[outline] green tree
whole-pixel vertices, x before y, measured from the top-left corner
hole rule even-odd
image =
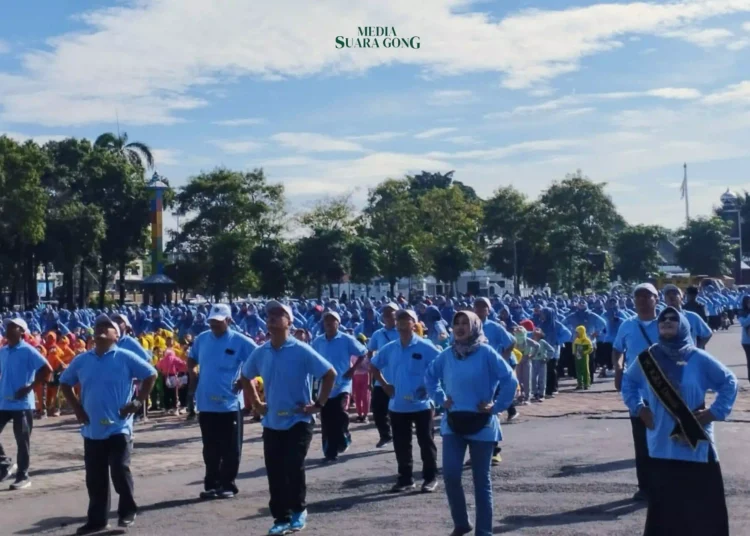
[[[263,296],[274,298],[279,298],[283,296],[291,284],[290,275],[290,266],[291,260],[289,247],[280,240],[274,239],[259,245],[253,249],[250,260],[254,271],[258,276],[259,280],[258,292]]]
[[[332,284],[340,282],[346,272],[347,258],[347,247],[346,234],[341,229],[316,229],[311,236],[300,239],[297,244],[297,264],[300,271],[308,274],[317,286],[318,297],[322,296],[322,288],[324,284],[329,285],[329,295],[333,296]]]
[[[552,266],[559,286],[571,293],[577,285],[582,293],[586,284],[581,282],[581,275],[587,262],[585,256],[588,248],[578,227],[564,225],[553,228],[548,235],[548,239],[550,255],[556,261]]]
[[[152,151],[149,146],[141,142],[128,142],[128,135],[124,132],[120,135],[108,132],[100,135],[94,143],[95,146],[122,156],[133,166],[142,169],[146,169],[150,170],[154,168],[154,160]]]
[[[659,254],[659,243],[667,238],[667,231],[663,227],[652,225],[636,225],[626,227],[616,236],[614,244],[614,253],[616,260],[614,267],[617,274],[625,281],[645,281],[650,274],[657,273],[660,261]]]
[[[364,237],[356,237],[348,245],[349,270],[350,280],[354,283],[366,286],[366,295],[369,295],[369,291],[372,281],[380,275],[379,262],[379,256],[377,248],[377,244],[374,240]]]
[[[300,215],[298,219],[301,224],[311,230],[319,229],[328,230],[341,230],[348,234],[352,234],[355,229],[355,208],[351,201],[351,193],[336,197],[327,197],[316,202],[312,209]]]
[[[742,250],[746,252],[750,251],[750,193],[746,192],[735,194],[735,201],[734,206],[725,207],[722,205],[714,209],[714,214],[730,224],[730,236],[737,236],[738,214],[733,210],[738,209],[741,222]]]
[[[380,272],[389,283],[391,296],[394,294],[395,285],[399,278],[415,274],[408,271],[414,267],[404,265],[404,257],[400,254],[403,248],[412,245],[418,241],[420,228],[424,227],[418,222],[418,212],[410,195],[408,181],[388,179],[369,191],[368,201],[363,213],[365,234],[378,244]]]
[[[11,303],[15,302],[15,296],[19,286],[24,290],[24,301],[27,308],[37,302],[36,274],[39,261],[35,258],[36,246],[43,241],[45,234],[45,216],[47,205],[47,198],[41,183],[41,178],[47,165],[46,155],[39,146],[30,141],[20,144],[5,136],[0,136],[0,227],[0,251],[4,252],[0,276],[0,288],[5,281],[11,280]]]
[[[692,219],[685,227],[677,230],[677,260],[681,266],[694,275],[706,275],[714,277],[719,277],[731,273],[733,262],[732,245],[728,237],[729,224],[718,217]]]
[[[451,289],[451,296],[454,295],[456,282],[459,278],[462,272],[472,269],[474,257],[474,252],[463,244],[454,242],[438,245],[433,253],[435,268],[434,272],[436,279],[450,283]]]

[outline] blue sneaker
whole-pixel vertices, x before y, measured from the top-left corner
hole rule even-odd
[[[301,511],[303,512],[293,514],[290,526],[292,532],[298,532],[302,530],[306,527],[307,514],[307,510]]]
[[[291,527],[289,523],[275,523],[272,528],[267,532],[268,536],[282,536],[288,534],[292,531]]]

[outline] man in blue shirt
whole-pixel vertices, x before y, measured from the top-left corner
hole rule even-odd
[[[704,349],[711,338],[713,333],[706,322],[697,314],[691,311],[684,309],[682,305],[682,293],[678,286],[667,284],[662,290],[664,297],[667,306],[672,306],[684,315],[687,319],[690,326],[690,333],[694,344],[700,349]]]
[[[232,319],[230,306],[216,303],[212,308],[208,319],[210,330],[200,334],[195,340],[189,354],[188,365],[190,384],[196,385],[196,367],[200,367],[200,378],[195,389],[195,398],[203,444],[203,454],[206,467],[204,490],[200,495],[201,499],[232,498],[239,492],[235,482],[239,469],[243,437],[243,414],[244,402],[240,380],[241,367],[258,345],[240,332],[228,329]]]
[[[129,465],[133,446],[133,414],[141,410],[150,393],[157,375],[155,368],[131,352],[118,347],[116,343],[120,336],[118,324],[105,315],[96,318],[94,330],[95,348],[76,357],[60,377],[61,390],[81,425],[81,433],[84,439],[84,456],[89,503],[87,523],[78,529],[77,534],[82,535],[95,533],[109,528],[107,521],[110,507],[110,472],[115,491],[119,494],[118,514],[120,527],[125,528],[131,527],[136,518],[137,508],[133,495],[133,481]],[[133,378],[141,381],[141,387],[137,400],[131,400]],[[73,386],[80,384],[80,399],[74,394]]]
[[[638,355],[658,341],[658,325],[656,321],[656,306],[658,298],[658,294],[654,286],[648,282],[636,286],[634,292],[636,316],[628,319],[621,325],[613,345],[613,365],[615,369],[615,388],[620,391],[622,383],[623,370],[636,361]],[[639,501],[646,501],[648,497],[648,470],[649,457],[645,425],[639,417],[631,414],[631,426],[635,450],[635,460],[638,483],[638,489],[633,498]],[[625,363],[623,367],[623,356]]]
[[[270,510],[275,522],[268,534],[273,536],[299,531],[305,528],[307,518],[305,460],[312,439],[315,413],[319,412],[327,403],[337,375],[332,365],[308,345],[289,335],[294,318],[291,308],[273,300],[266,304],[267,326],[271,339],[254,351],[242,367],[242,384],[247,391],[255,411],[262,416],[264,457],[270,493]],[[259,376],[263,379],[266,401],[261,402],[252,380]],[[312,378],[320,379],[321,383],[317,400],[312,400]]]
[[[14,434],[17,446],[17,469],[11,489],[15,490],[29,487],[31,483],[28,477],[30,461],[30,438],[33,425],[34,395],[34,386],[48,381],[52,371],[50,365],[39,352],[23,340],[24,333],[28,331],[27,323],[22,318],[11,318],[4,321],[7,345],[0,349],[0,434],[8,423],[12,421]],[[0,481],[5,480],[14,470],[14,465],[0,444]]]
[[[339,331],[341,319],[338,313],[334,311],[326,311],[322,318],[324,333],[313,341],[312,348],[333,365],[337,375],[336,382],[327,402],[321,413],[321,437],[325,459],[329,462],[336,461],[339,454],[344,452],[348,449],[351,442],[351,436],[349,432],[349,417],[348,412],[351,395],[353,373],[367,354],[367,349],[352,336]],[[353,365],[350,359],[354,356],[358,358]]]
[[[434,440],[434,405],[427,395],[425,383],[425,375],[427,368],[435,359],[439,353],[438,349],[428,340],[421,338],[414,333],[414,328],[418,320],[416,312],[412,310],[400,309],[396,315],[396,321],[399,334],[399,340],[389,343],[381,349],[371,362],[374,375],[390,398],[389,407],[392,426],[393,440],[398,465],[399,481],[392,487],[392,492],[402,492],[414,489],[412,446],[412,424],[416,429],[417,440],[420,446],[424,480],[422,492],[433,492],[437,485],[436,477],[437,469],[437,451]]]
[[[375,448],[383,448],[390,444],[392,440],[391,430],[388,413],[389,397],[384,391],[379,382],[375,381],[372,392],[371,407],[374,421],[380,435],[380,439]],[[370,358],[387,344],[399,339],[399,335],[395,323],[395,313],[401,308],[393,302],[389,302],[382,309],[381,313],[384,327],[376,331],[372,336],[368,344],[369,356]]]

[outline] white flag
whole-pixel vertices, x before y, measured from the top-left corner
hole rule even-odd
[[[681,187],[681,199],[684,199],[686,194],[687,182],[687,177],[685,177],[682,182]]]

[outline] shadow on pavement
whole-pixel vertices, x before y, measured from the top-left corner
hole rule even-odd
[[[559,472],[550,476],[553,478],[557,478],[573,476],[585,474],[593,474],[616,471],[634,468],[636,463],[633,458],[613,461],[598,464],[584,465],[568,465],[560,467]]]
[[[48,530],[60,528],[65,528],[73,524],[78,525],[86,522],[86,517],[59,517],[49,518],[37,521],[31,528],[16,532],[13,534],[22,535],[33,535]],[[139,507],[139,513],[154,511],[158,511],[190,505],[202,501],[198,498],[184,498],[178,499],[163,501]],[[113,530],[97,533],[97,536],[109,534],[123,534],[124,530]],[[117,515],[113,513],[115,521]]]
[[[602,521],[614,521],[623,516],[633,513],[647,507],[645,503],[634,502],[629,498],[559,513],[536,516],[518,515],[505,516],[501,521],[502,525],[495,528],[493,534],[511,533],[523,527],[541,527],[565,525]]]
[[[44,469],[36,470],[31,471],[30,476],[35,477],[54,474],[61,474],[85,470],[85,465],[81,464],[67,467],[53,468]]]

